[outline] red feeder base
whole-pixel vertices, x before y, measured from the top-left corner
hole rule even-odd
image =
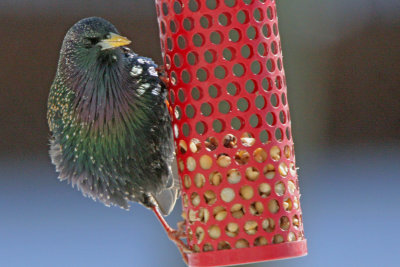
[[[300,241],[290,242],[272,245],[240,249],[240,253],[232,253],[232,250],[222,250],[213,252],[201,253],[194,253],[189,255],[189,267],[209,267],[218,266],[235,265],[267,261],[277,260],[296,257],[307,256],[307,243],[305,239]]]

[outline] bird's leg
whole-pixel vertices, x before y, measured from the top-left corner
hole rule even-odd
[[[157,207],[153,206],[152,209],[158,219],[167,233],[169,239],[175,243],[179,250],[182,255],[183,259],[186,264],[188,264],[188,258],[187,254],[192,252],[192,250],[180,239],[184,237],[183,232],[184,234],[183,226],[178,224],[179,227],[178,230],[175,230],[170,227],[158,210]]]
[[[169,84],[169,79],[165,71],[165,67],[163,66],[158,66],[158,68],[156,69],[159,75],[159,77],[164,84],[167,85]]]

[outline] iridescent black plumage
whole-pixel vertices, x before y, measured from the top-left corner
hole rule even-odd
[[[148,207],[158,205],[164,214],[168,214],[175,203],[178,187],[171,170],[174,156],[171,124],[169,114],[165,103],[166,89],[160,79],[154,62],[147,58],[138,56],[127,48],[107,41],[115,36],[123,38],[112,24],[100,18],[87,18],[76,23],[68,32],[63,42],[56,76],[50,91],[48,103],[48,123],[52,133],[50,153],[52,161],[55,165],[61,180],[67,180],[78,187],[83,193],[108,205],[117,205],[128,209],[128,201],[137,201]]]

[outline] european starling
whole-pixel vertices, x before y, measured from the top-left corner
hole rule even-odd
[[[52,162],[56,167],[60,180],[66,180],[81,191],[86,196],[99,200],[108,206],[116,205],[128,210],[130,201],[138,202],[154,210],[171,237],[173,230],[165,224],[157,209],[165,215],[169,214],[174,207],[179,191],[179,183],[171,168],[176,168],[172,128],[166,100],[167,91],[157,66],[151,59],[139,56],[126,47],[130,42],[127,38],[120,36],[117,30],[109,21],[96,17],[92,17],[81,20],[71,27],[65,37],[61,49],[57,72],[49,93],[47,118],[51,133],[50,146],[50,154]]]

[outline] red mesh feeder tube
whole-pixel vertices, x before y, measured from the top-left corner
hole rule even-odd
[[[306,255],[307,251],[303,228],[290,119],[277,18],[275,0],[156,0],[156,5],[166,71],[170,81],[170,101],[173,112],[173,124],[180,174],[182,181],[182,194],[184,214],[187,224],[188,244],[196,252],[189,255],[189,266],[212,266],[237,264],[286,258]]]

